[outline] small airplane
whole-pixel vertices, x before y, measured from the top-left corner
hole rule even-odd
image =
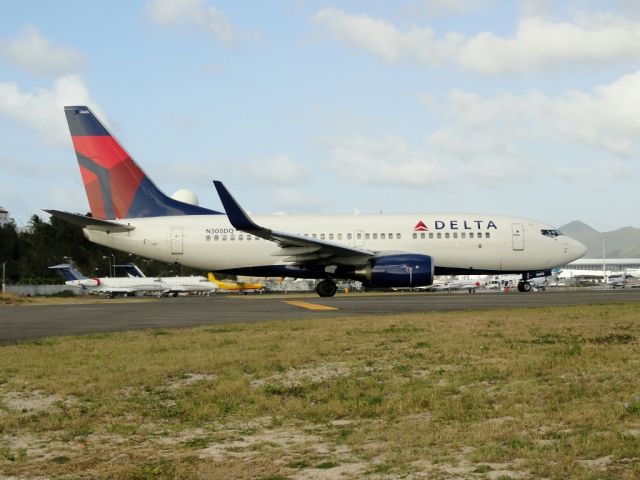
[[[218,280],[212,272],[208,272],[208,281],[215,285],[221,289],[231,291],[236,291],[241,293],[258,292],[262,293],[265,290],[264,283],[255,282],[251,282],[237,281],[233,282]]]
[[[82,288],[93,294],[105,294],[107,298],[113,298],[118,295],[122,295],[126,296],[138,292],[158,292],[159,295],[166,288],[159,278],[101,277],[97,278],[88,278],[78,271],[73,265],[67,263],[48,267],[59,272],[65,280],[65,285]]]
[[[219,289],[218,286],[211,283],[208,279],[203,276],[174,276],[170,277],[158,277],[164,287],[163,294],[169,296],[177,296],[181,293],[206,293],[209,295]],[[128,263],[123,265],[118,265],[115,267],[123,267],[127,273],[129,278],[147,278],[141,270],[133,263]]]
[[[610,286],[614,289],[619,288],[635,288],[640,287],[640,269],[626,269],[618,274],[613,274],[609,277],[608,284]]]
[[[315,290],[321,298],[335,296],[338,280],[358,280],[367,288],[417,287],[432,285],[435,275],[479,275],[509,273],[521,275],[517,290],[524,292],[532,291],[531,278],[550,275],[552,269],[582,257],[587,247],[545,223],[517,217],[481,214],[435,213],[382,215],[269,215],[250,217],[220,181],[213,181],[225,213],[198,206],[193,195],[186,201],[164,195],[87,106],[66,106],[64,109],[91,211],[91,217],[55,210],[44,211],[83,228],[84,235],[92,242],[137,255],[205,270],[247,276],[321,279]]]

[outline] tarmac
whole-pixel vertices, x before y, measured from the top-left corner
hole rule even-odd
[[[79,299],[77,303],[69,304],[1,306],[0,311],[0,343],[4,344],[52,336],[87,334],[143,329],[189,327],[239,322],[252,322],[301,318],[313,320],[329,316],[345,316],[502,308],[545,307],[618,303],[640,303],[640,289],[596,290],[580,289],[571,291],[553,291],[525,293],[512,292],[460,293],[348,293],[329,298],[320,298],[314,294],[294,295],[229,295],[199,296],[140,300],[136,298],[91,303],[85,299]]]

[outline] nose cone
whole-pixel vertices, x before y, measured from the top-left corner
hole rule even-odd
[[[586,246],[580,242],[572,238],[569,238],[567,253],[572,257],[572,261],[581,258],[586,254],[587,250]]]

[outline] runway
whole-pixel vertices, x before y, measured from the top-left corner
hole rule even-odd
[[[0,307],[0,344],[51,336],[70,335],[152,328],[175,328],[238,322],[248,322],[300,318],[319,319],[326,316],[347,316],[369,314],[389,314],[415,312],[446,311],[500,308],[541,307],[617,303],[640,303],[640,289],[610,290],[590,290],[520,293],[426,293],[364,294],[354,293],[328,298],[321,298],[315,295],[215,295],[211,297],[188,297],[153,299],[141,302],[134,299],[93,303],[81,300],[74,304],[54,305],[10,306]]]

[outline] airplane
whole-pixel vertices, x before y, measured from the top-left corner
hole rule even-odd
[[[523,292],[531,291],[530,278],[549,275],[552,269],[582,257],[586,252],[586,246],[544,223],[517,217],[480,214],[308,215],[269,215],[250,217],[220,181],[213,181],[225,212],[216,211],[169,197],[158,188],[87,106],[65,106],[65,112],[91,211],[91,217],[51,209],[46,212],[80,226],[89,240],[101,245],[153,259],[219,272],[258,277],[284,277],[321,279],[315,289],[320,297],[331,297],[337,292],[336,279],[360,280],[365,287],[377,288],[425,286],[432,284],[435,275],[468,275],[516,273],[522,276],[517,289]]]
[[[230,282],[218,280],[212,272],[208,272],[208,280],[213,284],[222,289],[230,291],[237,291],[242,293],[255,292],[260,292],[264,291],[264,283],[238,281],[234,282]]]
[[[173,276],[171,277],[158,277],[164,288],[162,293],[166,295],[177,296],[181,293],[190,293],[205,292],[209,295],[219,289],[218,286],[211,283],[208,279],[203,276]],[[123,265],[117,265],[117,267],[124,267],[129,278],[147,278],[141,270],[133,263],[128,263]]]
[[[111,277],[89,278],[80,273],[73,265],[67,263],[48,267],[59,272],[65,280],[65,285],[82,288],[90,293],[97,294],[105,294],[107,298],[113,298],[118,295],[126,295],[138,292],[148,291],[151,292],[162,292],[165,288],[159,278],[143,278]]]

